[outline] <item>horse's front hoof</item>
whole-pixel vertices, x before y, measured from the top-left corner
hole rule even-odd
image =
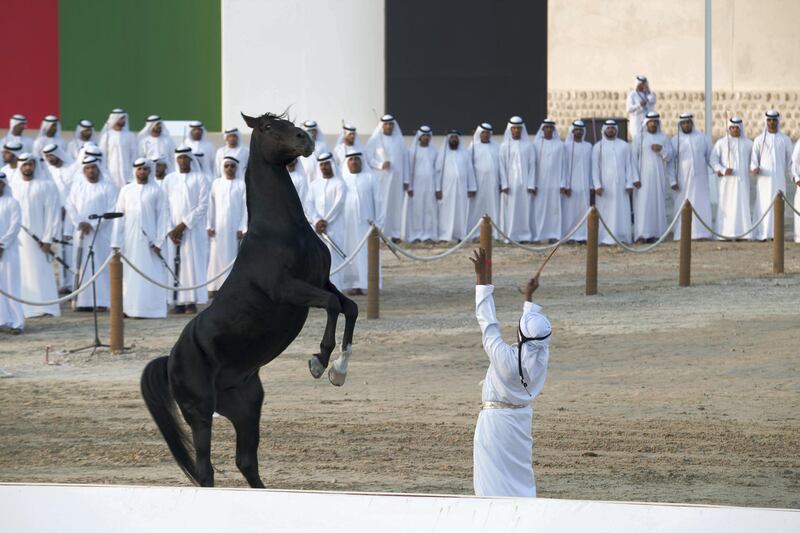
[[[347,374],[349,359],[352,354],[352,345],[343,346],[341,356],[334,361],[329,369],[328,376],[332,385],[337,386],[342,386],[345,382]]]
[[[332,365],[328,372],[328,378],[332,385],[339,387],[344,385],[347,376],[347,372],[343,373],[337,371],[335,365]]]
[[[324,373],[325,367],[319,360],[317,356],[313,355],[308,361],[309,369],[311,374],[314,379],[319,379],[322,375]]]

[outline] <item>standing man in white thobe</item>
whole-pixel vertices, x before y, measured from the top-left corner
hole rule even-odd
[[[470,199],[475,197],[477,189],[474,173],[469,151],[465,149],[460,141],[460,132],[456,130],[450,130],[440,149],[437,157],[435,174],[437,178],[436,187],[436,197],[438,201],[438,225],[440,241],[460,241],[466,237],[471,228],[467,226]]]
[[[317,179],[310,184],[307,207],[309,219],[316,232],[329,249],[331,256],[331,270],[336,269],[344,260],[334,248],[331,242],[343,251],[345,232],[345,222],[344,209],[346,197],[346,186],[341,177],[336,174],[333,155],[329,152],[324,152],[318,156]],[[338,288],[342,286],[343,276],[341,271],[330,275],[330,281]]]
[[[712,216],[708,174],[711,148],[705,135],[695,128],[692,113],[684,113],[680,115],[676,136],[672,138],[671,145],[676,158],[671,183],[673,198],[674,216],[681,208],[687,197],[700,216],[710,225],[712,221]],[[711,237],[711,233],[696,220],[692,220],[692,239],[707,239]],[[674,240],[680,240],[680,218],[674,226]]]
[[[238,161],[240,171],[243,177],[248,164],[249,156],[249,147],[243,144],[241,139],[241,135],[238,129],[234,127],[224,130],[224,138],[225,144],[217,150],[215,157],[215,178],[224,177],[224,159],[228,156],[232,157]]]
[[[209,200],[209,187],[206,177],[199,168],[194,168],[196,164],[190,146],[180,146],[175,151],[175,165],[177,170],[167,175],[163,184],[169,206],[171,230],[167,234],[170,240],[168,265],[175,266],[174,271],[183,287],[193,286],[205,283],[207,279],[208,241],[206,218]],[[193,290],[178,291],[174,310],[175,314],[196,313],[198,304],[205,304],[208,300],[208,289],[204,286]]]
[[[504,133],[504,140],[500,148],[500,162],[502,229],[509,238],[518,242],[527,243],[534,239],[531,225],[533,204],[533,198],[536,194],[536,150],[528,135],[526,127],[520,116],[511,117]]]
[[[648,112],[644,120],[644,132],[636,136],[633,145],[634,164],[640,179],[640,186],[635,188],[633,195],[634,223],[634,239],[638,242],[653,242],[663,234],[667,227],[666,214],[666,189],[669,178],[669,169],[672,162],[672,146],[667,136],[662,132],[660,116],[657,112]]]
[[[121,189],[114,211],[123,213],[123,217],[114,219],[112,241],[112,247],[121,250],[133,263],[149,277],[163,284],[170,284],[174,280],[167,273],[161,259],[169,226],[169,216],[165,192],[158,185],[154,184],[151,177],[153,164],[149,159],[139,158],[133,164],[134,180]],[[126,263],[123,263],[123,311],[128,317],[141,318],[165,318],[167,314],[167,291],[146,280]]]
[[[18,162],[19,156],[23,153],[22,144],[18,141],[14,140],[5,142],[2,149],[2,153],[3,165],[0,169],[3,173],[5,173],[9,182],[14,175],[19,163]]]
[[[643,75],[636,75],[636,87],[629,93],[626,103],[626,107],[629,114],[629,124],[632,126],[631,133],[632,140],[639,134],[647,114],[655,111],[656,99],[655,93],[651,92],[647,78]]]
[[[564,145],[555,126],[555,121],[547,117],[541,124],[533,142],[536,149],[536,183],[537,193],[533,200],[533,204],[531,225],[534,241],[548,241],[552,243],[558,240],[562,235],[561,220],[561,190],[565,188],[564,159]]]
[[[202,171],[208,178],[209,186],[214,177],[214,171],[213,158],[216,150],[212,143],[207,139],[207,131],[202,121],[197,120],[189,122],[184,134],[183,145],[190,147],[195,157],[192,163],[193,171]],[[201,159],[196,158],[196,154],[202,154]]]
[[[40,302],[58,299],[58,292],[52,264],[52,243],[58,234],[60,209],[61,205],[58,188],[49,176],[43,164],[31,153],[22,153],[19,157],[19,165],[13,177],[9,180],[14,198],[19,202],[21,211],[21,227],[23,231],[18,234],[21,271],[21,298],[29,301]],[[61,316],[59,304],[44,306],[23,305],[23,311],[26,318],[38,316]]]
[[[623,243],[631,243],[631,208],[629,195],[639,181],[633,161],[630,145],[617,137],[617,122],[610,118],[603,124],[601,141],[594,145],[592,157],[592,174],[595,191],[595,205],[611,231]],[[601,223],[599,230],[599,241],[603,244],[616,244]]]
[[[24,134],[24,131],[27,126],[27,119],[24,115],[16,114],[10,118],[8,131],[3,140],[3,144],[15,141],[19,142],[22,146],[21,153],[31,153],[33,149],[33,140]]]
[[[344,169],[346,164],[345,160],[347,155],[351,152],[356,152],[365,153],[365,149],[359,140],[356,127],[348,123],[344,123],[340,134],[332,152],[338,168]]]
[[[719,199],[715,229],[717,233],[728,236],[740,235],[749,230],[752,224],[750,210],[750,160],[753,142],[746,135],[742,119],[737,117],[732,117],[728,123],[726,136],[719,139],[713,149],[710,160],[711,165],[719,180]],[[740,238],[747,240],[752,239],[752,233]]]
[[[18,235],[21,230],[21,212],[20,205],[12,195],[6,174],[0,171],[0,287],[10,294],[21,297],[20,260],[18,246]],[[20,334],[24,328],[24,312],[21,304],[0,294],[0,328],[8,328],[12,334]]]
[[[159,154],[170,154],[174,153],[175,145],[168,130],[159,115],[151,115],[147,117],[145,125],[138,135],[138,152],[137,157],[142,158],[149,159]],[[169,171],[174,170],[169,167]]]
[[[71,190],[75,170],[77,166],[69,155],[65,152],[63,148],[55,144],[48,144],[42,150],[47,166],[48,171],[59,190],[61,205],[59,217],[60,228],[58,234],[60,241],[57,252],[65,265],[72,266],[72,252],[71,247],[74,229],[70,219],[67,215],[65,206]],[[60,270],[59,283],[59,294],[67,294],[72,291],[74,277],[62,263]]]
[[[482,344],[490,363],[482,387],[482,407],[475,430],[473,454],[474,469],[473,473],[474,491],[479,496],[536,497],[535,477],[532,466],[532,402],[542,389],[547,375],[551,330],[551,324],[542,313],[542,308],[532,302],[533,294],[539,286],[538,276],[529,280],[524,293],[524,304],[517,331],[517,345],[509,345],[502,338],[493,298],[494,287],[488,283],[486,253],[480,248],[471,259],[476,275],[476,315],[482,334]]]
[[[299,163],[299,158],[297,158],[287,164],[286,167],[304,210],[307,216],[307,199],[309,186],[308,183],[303,166]]]
[[[780,131],[780,113],[774,110],[770,110],[765,113],[765,127],[762,134],[755,138],[753,142],[750,165],[752,173],[757,177],[756,186],[755,204],[753,210],[753,221],[757,222],[771,206],[778,192],[786,193],[786,185],[787,179],[791,180],[791,171],[792,143],[789,137]],[[753,232],[753,239],[763,241],[773,238],[774,223],[768,215]]]
[[[128,114],[123,109],[117,108],[112,110],[101,132],[99,146],[103,153],[105,166],[114,185],[120,190],[130,179],[130,171],[133,162],[137,157],[138,149],[136,135],[129,131]]]
[[[586,126],[582,120],[576,120],[572,124],[565,140],[565,162],[564,166],[565,176],[564,185],[561,191],[562,195],[562,237],[570,230],[586,212],[590,205],[590,191],[592,187],[592,145],[585,140]],[[587,238],[587,225],[585,221],[576,231],[570,239],[576,242],[585,242]]]
[[[38,135],[33,146],[33,153],[38,156],[43,156],[42,152],[45,146],[51,144],[55,144],[64,151],[66,150],[66,143],[61,136],[61,125],[58,117],[54,115],[46,115],[42,121]]]
[[[409,162],[408,183],[403,185],[406,190],[405,213],[402,233],[406,242],[413,242],[424,241],[430,243],[438,239],[438,203],[436,195],[436,166],[437,150],[431,145],[432,133],[431,127],[422,124],[415,134],[413,145],[409,151]]]
[[[223,177],[215,179],[212,185],[209,197],[208,226],[207,231],[210,241],[210,251],[207,277],[211,279],[221,273],[237,256],[240,244],[247,230],[248,218],[246,200],[246,190],[244,178],[244,170],[237,159],[232,156],[225,156],[223,162]],[[210,299],[214,297],[227,278],[229,272],[218,279],[210,283],[208,287]]]
[[[80,278],[80,285],[76,286],[75,290],[86,284],[110,254],[111,246],[112,223],[101,219],[91,220],[90,215],[100,215],[113,211],[116,204],[118,192],[108,176],[103,175],[97,159],[92,156],[86,156],[82,162],[83,179],[75,179],[66,202],[66,211],[75,229],[72,242],[76,244],[74,264],[81,265]],[[100,274],[95,282],[96,300],[96,307],[103,312],[110,304],[110,280],[108,268]],[[87,289],[78,295],[75,301],[75,311],[91,312],[94,304],[92,289]],[[91,242],[94,241],[93,258],[89,255]],[[82,251],[81,257],[76,256]]]
[[[493,130],[492,125],[487,122],[482,122],[475,130],[472,141],[468,149],[473,166],[477,185],[477,193],[470,203],[470,214],[468,218],[468,227],[473,227],[484,215],[488,215],[494,222],[499,224],[500,204],[500,164],[499,160],[500,146],[492,140]]]
[[[399,242],[402,234],[402,219],[405,193],[402,186],[407,183],[408,161],[406,149],[399,125],[391,113],[382,116],[380,121],[373,132],[367,144],[367,159],[373,170],[372,174],[381,185],[383,193],[382,207],[384,211],[382,218],[384,221],[383,232],[395,242]]]
[[[99,140],[95,132],[93,121],[86,119],[81,119],[76,127],[73,138],[67,145],[67,153],[76,161],[80,161],[79,154],[80,150],[88,143],[98,144]]]
[[[382,222],[379,218],[382,212],[380,204],[382,198],[381,189],[375,182],[373,175],[365,170],[363,155],[359,152],[349,152],[345,160],[345,167],[343,173],[343,179],[347,188],[344,211],[345,233],[343,246],[348,258],[356,252],[356,248],[373,223],[380,227]],[[368,271],[368,259],[367,246],[365,245],[358,251],[356,257],[342,270],[342,286],[338,287],[342,291],[347,290],[349,295],[362,295],[367,291]]]
[[[800,211],[800,138],[796,144],[792,156],[791,174],[795,185],[793,205],[796,212],[793,217],[794,221],[794,242],[800,243],[800,215],[796,214]]]
[[[317,177],[316,172],[318,165],[318,156],[329,151],[325,139],[323,132],[315,120],[306,120],[303,124],[303,128],[315,144],[314,152],[308,157],[300,156],[300,162],[304,169],[305,173],[309,180],[309,185]]]

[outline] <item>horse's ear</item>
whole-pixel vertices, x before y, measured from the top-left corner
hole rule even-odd
[[[258,119],[253,117],[248,116],[243,113],[241,113],[241,114],[247,125],[249,127],[253,129],[256,129],[258,125]]]

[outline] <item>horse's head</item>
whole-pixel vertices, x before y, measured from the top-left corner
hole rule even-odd
[[[259,117],[251,117],[241,113],[248,126],[253,128],[251,146],[259,151],[261,156],[267,163],[284,165],[300,156],[308,156],[312,154],[315,148],[314,142],[304,130],[294,125],[291,121],[287,120],[285,114],[277,115],[266,113]],[[256,156],[252,152],[251,157]]]

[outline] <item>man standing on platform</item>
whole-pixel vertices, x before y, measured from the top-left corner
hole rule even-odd
[[[517,345],[509,345],[502,338],[493,298],[494,287],[488,282],[486,253],[482,248],[471,257],[476,275],[476,315],[482,334],[482,345],[490,361],[482,387],[482,407],[475,430],[473,455],[474,467],[473,479],[475,494],[481,496],[536,497],[535,477],[532,466],[532,402],[542,389],[547,375],[550,340],[552,329],[540,306],[533,303],[533,295],[539,285],[538,276],[529,280],[524,291],[524,304],[517,331]]]
[[[315,144],[314,152],[308,157],[302,156],[299,158],[310,184],[317,176],[316,172],[318,165],[318,156],[329,151],[322,131],[315,120],[306,120],[303,124],[303,128]]]
[[[167,272],[159,256],[164,257],[165,237],[169,228],[169,218],[166,196],[162,188],[155,184],[151,178],[153,163],[147,158],[139,158],[133,164],[134,180],[120,191],[115,211],[123,213],[123,217],[114,219],[112,241],[112,247],[121,250],[133,263],[149,277],[163,284],[172,284],[173,279]],[[165,318],[167,313],[167,291],[145,279],[124,262],[123,271],[123,310],[126,316],[138,318]]]
[[[629,114],[629,124],[631,127],[631,137],[634,138],[640,133],[639,129],[643,123],[647,113],[655,111],[656,99],[655,94],[650,91],[649,83],[646,77],[639,74],[636,78],[636,86],[634,90],[629,93],[626,104],[627,110]]]
[[[96,137],[93,121],[87,119],[83,119],[78,122],[73,138],[67,145],[67,152],[75,161],[79,161],[79,153],[87,143],[97,144],[99,141]]]
[[[105,160],[105,165],[115,186],[120,189],[128,182],[133,161],[137,158],[138,149],[136,136],[129,131],[128,114],[122,109],[116,108],[110,114],[101,132],[99,146],[103,153]]]
[[[41,124],[39,134],[34,142],[33,149],[33,153],[40,157],[45,146],[53,143],[64,151],[66,150],[66,143],[61,136],[61,125],[58,117],[54,115],[46,115]]]
[[[138,157],[142,158],[149,159],[159,154],[170,154],[174,152],[175,146],[170,134],[159,115],[151,115],[147,117],[145,127],[138,133]]]
[[[33,141],[23,133],[27,125],[27,119],[24,115],[18,114],[14,114],[10,119],[8,132],[3,139],[3,144],[9,143],[15,141],[19,142],[21,145],[21,153],[31,153],[33,148]]]
[[[740,235],[749,230],[752,224],[750,212],[750,160],[753,142],[747,138],[742,120],[736,116],[729,120],[726,136],[719,139],[713,149],[710,160],[711,165],[719,179],[719,199],[715,231],[723,235],[731,236]],[[741,238],[748,240],[752,239],[752,233]]]
[[[399,242],[402,232],[402,219],[405,193],[402,186],[407,182],[407,152],[399,125],[392,115],[386,114],[381,119],[367,143],[367,159],[382,190],[383,196],[382,204],[384,225],[382,229],[385,235],[389,237],[395,242]]]
[[[174,269],[181,286],[186,287],[205,284],[207,278],[208,240],[206,220],[209,198],[209,188],[207,178],[199,168],[194,168],[196,164],[190,146],[180,146],[175,151],[175,165],[177,170],[167,175],[163,184],[169,206],[171,230],[167,234],[171,242],[168,263],[172,267],[179,263],[179,268]],[[203,286],[193,290],[178,291],[174,310],[175,314],[196,313],[198,304],[206,304],[208,299],[207,287]],[[179,260],[175,261],[176,254],[179,250]]]
[[[226,157],[232,157],[239,162],[239,169],[243,177],[247,167],[249,156],[249,147],[245,146],[241,141],[241,136],[238,128],[230,128],[224,131],[224,136],[225,144],[217,150],[215,157],[215,178],[224,177],[224,161]]]
[[[791,178],[791,171],[792,143],[788,136],[780,131],[780,112],[773,110],[765,112],[765,127],[762,134],[754,139],[750,162],[751,172],[757,177],[755,203],[753,213],[753,220],[757,222],[771,206],[778,192],[786,193],[786,181]],[[762,241],[773,238],[773,221],[767,216],[753,232],[753,238]]]

